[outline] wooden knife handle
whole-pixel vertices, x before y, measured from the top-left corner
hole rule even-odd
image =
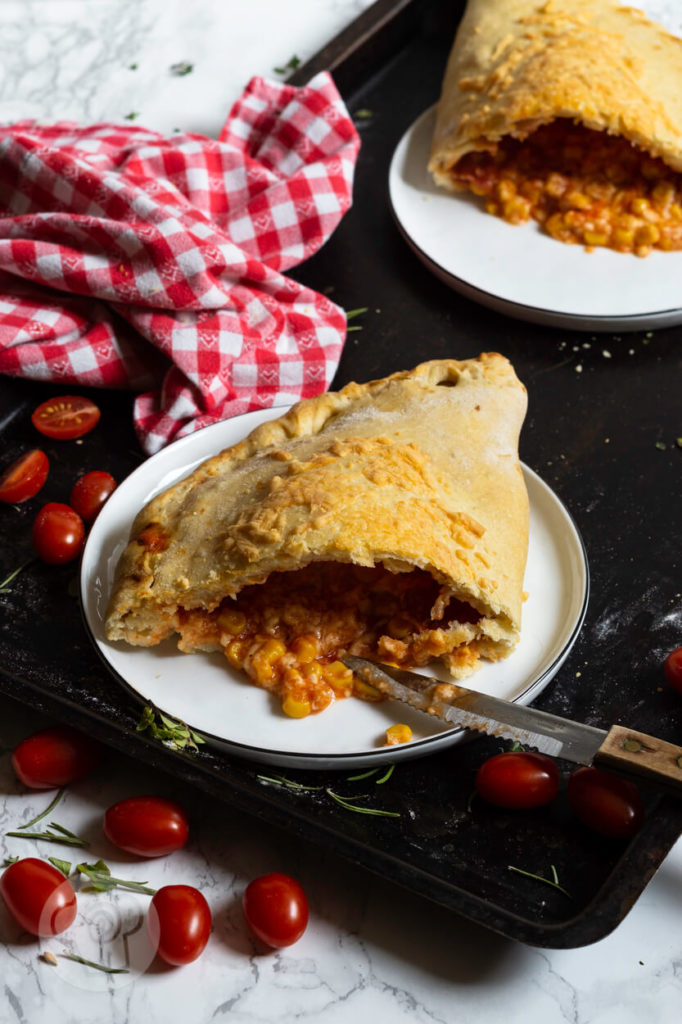
[[[641,777],[659,784],[666,784],[664,788],[676,790],[678,795],[682,795],[682,747],[621,726],[612,726],[593,760],[593,764],[597,767],[614,770]]]

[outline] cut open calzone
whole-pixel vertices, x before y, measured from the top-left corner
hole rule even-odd
[[[654,248],[670,250],[682,247],[682,42],[638,10],[614,0],[469,0],[446,68],[429,165],[437,184],[451,190],[468,190],[484,198],[486,210],[512,223],[534,219],[558,240],[646,255]]]
[[[526,408],[526,393],[509,362],[500,354],[484,354],[475,359],[431,361],[381,380],[346,387],[299,403],[281,417],[261,425],[242,442],[205,461],[187,477],[151,500],[137,516],[119,566],[105,622],[109,640],[151,646],[176,633],[181,651],[224,650],[229,662],[279,697],[285,712],[295,718],[319,711],[340,695],[380,696],[347,669],[338,656],[351,653],[406,666],[422,666],[439,658],[456,678],[473,672],[480,658],[498,660],[513,651],[520,634],[523,579],[528,545],[528,500],[518,456],[518,439]]]

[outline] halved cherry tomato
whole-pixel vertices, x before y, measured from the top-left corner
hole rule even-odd
[[[540,806],[549,802],[557,795],[559,787],[559,772],[556,763],[548,757],[539,753],[522,751],[509,751],[491,757],[481,765],[476,775],[475,788],[484,799],[497,806],[510,809],[525,809]]]
[[[74,921],[77,911],[76,895],[71,884],[57,868],[42,860],[35,858],[26,858],[16,862],[7,868],[0,879],[0,894],[11,916],[23,929],[36,936],[53,936],[66,930]]]
[[[670,684],[675,689],[682,692],[682,647],[678,647],[671,652],[664,661],[664,670],[666,678]]]
[[[632,837],[641,827],[644,815],[642,801],[636,786],[629,781],[602,771],[594,767],[586,767],[578,768],[569,778],[567,788],[567,796],[574,813],[585,824],[600,834],[613,838],[623,839]]]
[[[257,937],[266,944],[274,948],[283,948],[296,942],[303,934],[307,926],[309,915],[308,904],[304,891],[298,882],[289,876],[281,873],[271,873],[255,879],[247,886],[243,896],[243,911],[247,924]]]
[[[159,956],[166,962],[175,966],[187,964],[197,959],[203,951],[208,941],[212,925],[212,916],[208,903],[200,891],[188,885],[169,885],[158,890],[152,898],[147,918],[148,934]]]
[[[45,505],[39,512],[33,524],[32,537],[34,548],[41,559],[50,564],[62,564],[71,561],[79,556],[84,546],[85,536],[85,528],[81,518],[69,505],[53,502]]]
[[[6,468],[0,477],[0,502],[11,503],[20,503],[33,497],[40,491],[47,478],[49,467],[49,461],[44,452],[38,449],[34,449],[21,456]]]
[[[113,844],[126,851],[140,856],[157,857],[173,852],[186,844],[189,833],[188,819],[183,807],[174,801],[154,796],[141,796],[125,799],[111,806],[106,812],[103,826],[104,834]]]
[[[56,788],[69,784],[85,777],[98,765],[102,751],[100,745],[90,737],[67,725],[58,725],[41,730],[20,742],[12,753],[12,766],[19,780],[29,788],[40,789]]]
[[[39,432],[53,439],[68,440],[82,436],[94,428],[100,418],[100,410],[91,400],[82,396],[59,396],[41,403],[32,413],[32,423]]]
[[[73,488],[70,497],[70,504],[87,524],[94,520],[105,503],[116,488],[117,484],[113,477],[109,473],[102,471],[91,471],[79,478]]]

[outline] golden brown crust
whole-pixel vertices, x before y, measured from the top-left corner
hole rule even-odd
[[[469,0],[452,49],[443,82],[429,167],[437,183],[449,189],[457,188],[449,172],[467,152],[493,148],[505,134],[524,138],[539,126],[558,118],[574,119],[587,127],[622,136],[677,170],[682,170],[682,41],[645,17],[641,11],[612,0]]]
[[[176,607],[211,609],[249,584],[262,582],[271,572],[299,569],[313,561],[351,562],[360,565],[384,564],[391,571],[424,568],[486,616],[484,634],[495,657],[508,652],[518,639],[528,535],[528,502],[517,453],[518,437],[526,408],[526,392],[506,358],[494,353],[463,361],[447,360],[425,362],[414,369],[300,402],[284,415],[257,428],[244,441],[207,460],[190,475],[152,500],[135,518],[130,541],[121,558],[106,621],[107,637],[141,645],[157,643],[172,631]]]

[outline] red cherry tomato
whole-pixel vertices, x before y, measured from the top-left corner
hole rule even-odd
[[[95,740],[67,725],[59,725],[45,729],[26,738],[13,750],[12,759],[13,769],[22,783],[30,788],[41,789],[55,788],[63,786],[83,778],[95,768],[101,758],[101,747]]]
[[[481,797],[497,806],[510,809],[524,809],[536,807],[550,802],[557,794],[559,787],[559,773],[556,763],[544,755],[538,753],[521,751],[509,751],[494,756],[485,761],[478,770],[474,786]]]
[[[152,796],[140,796],[123,800],[113,805],[106,811],[103,828],[105,836],[115,845],[127,852],[142,856],[153,857],[162,856],[183,847],[187,841],[189,833],[188,819],[184,810],[178,803],[164,798]]]
[[[682,647],[678,647],[671,652],[664,661],[664,670],[666,678],[671,686],[682,693]]]
[[[254,934],[266,944],[274,948],[283,948],[296,942],[303,934],[307,926],[309,915],[307,899],[301,885],[294,879],[282,873],[271,873],[255,879],[247,886],[243,896],[243,911],[247,924]]]
[[[26,858],[16,862],[7,868],[0,879],[0,894],[10,914],[18,925],[33,935],[48,937],[64,932],[73,922],[77,911],[76,895],[70,883],[59,870],[48,863],[36,858]]]
[[[39,449],[34,449],[21,456],[8,467],[0,476],[0,501],[7,503],[20,503],[33,497],[39,492],[46,480],[49,468],[49,461],[44,452]]]
[[[100,418],[100,409],[90,400],[81,396],[59,396],[41,403],[32,413],[32,423],[39,432],[53,439],[67,440],[82,436],[94,428]]]
[[[632,837],[641,827],[644,814],[641,798],[635,785],[626,780],[601,771],[593,767],[582,767],[575,771],[569,778],[567,786],[567,796],[574,813],[584,824],[603,835],[613,838],[623,839]]]
[[[41,559],[50,564],[64,564],[78,557],[84,547],[85,529],[82,519],[69,505],[52,502],[45,505],[39,512],[33,524],[32,539],[35,550]]]
[[[158,890],[152,898],[147,918],[148,934],[159,956],[166,962],[175,966],[187,964],[197,959],[203,951],[208,941],[212,926],[212,917],[208,903],[200,891],[188,885],[169,885]]]
[[[81,517],[87,523],[93,522],[100,510],[117,486],[116,481],[109,473],[102,471],[91,471],[78,479],[72,490],[70,498],[70,505]]]

